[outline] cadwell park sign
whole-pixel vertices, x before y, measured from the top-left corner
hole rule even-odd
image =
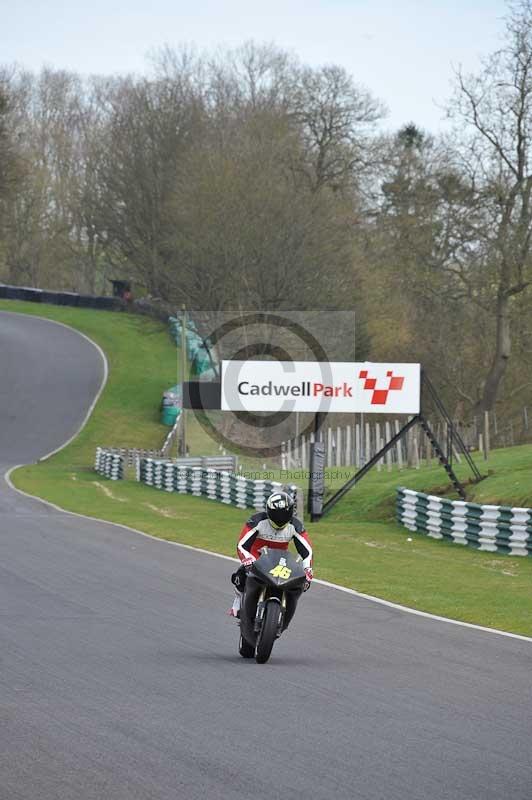
[[[225,360],[221,364],[221,380],[187,382],[183,383],[183,407],[193,409],[218,409],[249,414],[252,423],[255,412],[269,412],[284,418],[293,412],[309,412],[314,414],[314,432],[311,436],[308,505],[312,521],[320,519],[377,464],[415,426],[420,426],[457,492],[465,501],[467,493],[453,470],[453,456],[455,452],[467,462],[476,483],[482,476],[432,384],[419,363],[325,362]],[[344,413],[405,415],[409,418],[399,430],[397,424],[394,434],[381,448],[324,503],[325,448],[322,437],[317,436],[327,413]],[[424,394],[435,408],[446,432],[445,442],[441,445],[421,406],[421,385]]]
[[[344,413],[418,414],[420,410],[420,365],[412,363],[294,362],[268,361],[243,361],[231,360],[222,362],[221,381],[221,410],[256,412],[263,411],[275,412],[284,411]]]

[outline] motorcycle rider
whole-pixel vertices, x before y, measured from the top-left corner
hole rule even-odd
[[[237,553],[242,564],[231,577],[235,590],[235,598],[229,614],[235,617],[239,616],[246,578],[247,571],[260,554],[260,550],[263,546],[286,550],[293,539],[296,550],[302,558],[307,579],[302,590],[307,591],[313,578],[312,567],[313,552],[311,543],[302,523],[298,518],[294,517],[294,501],[290,495],[282,490],[274,493],[267,499],[265,511],[256,513],[249,518],[241,531],[237,545]]]

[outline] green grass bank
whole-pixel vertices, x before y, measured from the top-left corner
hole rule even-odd
[[[49,460],[17,470],[11,478],[17,487],[69,510],[127,525],[159,537],[233,555],[237,533],[246,513],[205,499],[165,493],[130,481],[109,482],[91,471],[96,445],[159,447],[167,430],[158,423],[160,393],[176,381],[176,351],[164,326],[150,320],[127,314],[0,301],[0,309],[33,314],[68,324],[89,336],[105,351],[109,364],[109,381],[92,416],[76,440]],[[405,531],[394,522],[395,489],[399,485],[426,491],[447,491],[445,474],[437,465],[414,470],[372,472],[320,523],[308,526],[316,550],[315,576],[376,596],[439,615],[532,636],[532,560],[485,553]],[[470,491],[474,501],[532,506],[532,445],[496,451],[488,463],[478,463],[482,471],[491,474]],[[276,477],[289,480],[290,474],[277,471]]]

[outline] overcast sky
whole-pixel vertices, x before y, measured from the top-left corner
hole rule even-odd
[[[461,64],[467,71],[477,71],[482,56],[500,47],[506,4],[501,0],[349,0],[188,0],[69,0],[0,0],[2,26],[0,32],[0,65],[14,62],[37,71],[44,64],[88,74],[148,72],[147,53],[164,45],[195,44],[201,49],[224,45],[235,46],[250,38],[258,42],[273,42],[299,56],[306,63],[315,66],[331,62],[344,66],[357,82],[366,86],[390,108],[385,127],[395,129],[410,121],[435,133],[443,127],[443,112],[438,108],[449,95],[453,68]]]

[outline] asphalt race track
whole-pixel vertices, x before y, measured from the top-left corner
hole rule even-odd
[[[0,799],[7,800],[197,800],[271,798],[359,800],[532,800],[532,643],[418,617],[317,585],[304,597],[289,633],[276,644],[271,661],[263,667],[237,656],[237,625],[224,613],[230,602],[229,561],[146,538],[120,528],[65,514],[12,491],[0,478]],[[0,312],[0,477],[12,465],[33,461],[66,441],[78,429],[102,381],[103,361],[93,345],[69,329],[30,317]]]

